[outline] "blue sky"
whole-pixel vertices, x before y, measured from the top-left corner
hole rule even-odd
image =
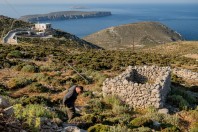
[[[77,3],[75,4],[82,3],[198,3],[198,0],[0,0],[0,3],[7,3],[5,2],[14,3],[19,3],[19,4],[23,3],[27,4],[28,3]]]

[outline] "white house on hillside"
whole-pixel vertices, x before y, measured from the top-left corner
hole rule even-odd
[[[51,24],[49,23],[38,23],[36,24],[35,25],[35,30],[42,31],[43,32],[48,29],[51,29]]]

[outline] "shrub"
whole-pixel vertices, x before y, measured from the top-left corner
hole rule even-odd
[[[0,84],[0,95],[7,95],[8,94],[6,90],[6,87],[4,85]]]
[[[29,93],[30,92],[35,92],[39,93],[50,92],[50,90],[46,87],[39,83],[34,83],[28,86]]]
[[[22,58],[23,56],[23,54],[18,50],[13,50],[15,51],[10,51],[12,52],[8,53],[7,57],[10,58]]]
[[[172,88],[171,90],[171,94],[174,95],[179,95],[183,97],[189,104],[193,104],[196,103],[196,97],[193,96],[186,91],[179,88]]]
[[[109,131],[109,128],[110,126],[100,124],[96,124],[96,125],[89,127],[90,128],[86,131],[91,132],[105,132]]]
[[[191,127],[190,132],[197,132],[198,130],[198,123],[196,123]]]
[[[43,81],[45,82],[50,80],[52,78],[45,73],[37,73],[32,76],[32,80]]]
[[[138,117],[134,119],[130,122],[131,125],[135,127],[148,126],[152,125],[153,122],[151,122],[153,121],[146,117]]]
[[[94,90],[99,91],[101,91],[101,88],[104,81],[104,80],[108,77],[102,74],[98,71],[88,70],[87,72],[86,70],[86,75],[89,75],[89,78],[91,78],[90,81],[91,79],[93,83],[94,82],[96,85],[94,88]]]
[[[182,78],[177,76],[178,75],[172,74],[171,75],[171,81],[175,83],[181,83],[179,84],[184,83],[183,79]]]
[[[84,93],[83,91],[83,96],[86,97],[92,98],[94,96],[92,92],[93,91],[85,91]]]
[[[34,73],[38,71],[38,68],[36,66],[30,65],[29,64],[24,66],[23,67],[21,70],[21,71],[26,72]]]
[[[176,126],[170,126],[172,127],[168,127],[162,130],[162,132],[180,132],[180,128],[179,130]]]
[[[13,69],[17,71],[21,71],[21,70],[25,64],[18,64],[20,65],[16,65]]]
[[[39,68],[41,72],[42,72],[53,71],[51,70],[53,69],[48,66],[40,66],[40,68]]]
[[[47,109],[42,105],[36,104],[32,105],[34,104],[26,105],[28,106],[24,107],[20,104],[17,104],[13,106],[14,112],[15,117],[21,120],[26,122],[29,126],[31,128],[34,130],[38,130],[40,126],[40,117],[54,118],[57,117],[56,113],[53,112]]]
[[[114,96],[108,96],[104,98],[104,102],[105,102],[110,105],[111,105],[112,109],[112,112],[115,114],[121,114],[127,112],[129,112],[129,107],[122,103],[120,99],[118,97]]]
[[[180,108],[178,109],[185,110],[189,108],[189,104],[182,96],[178,95],[172,95],[168,97],[168,102],[169,102],[174,105],[178,107]]]
[[[43,104],[49,106],[53,105],[51,101],[49,101],[51,100],[43,96],[33,96],[29,97],[25,96],[23,97],[18,100],[19,103],[25,106],[25,105],[32,104]]]
[[[142,132],[152,132],[152,129],[148,127],[138,127],[140,128],[133,129],[133,131]]]
[[[100,101],[102,100],[96,99],[91,99],[88,103],[88,104],[85,111],[88,113],[100,113],[104,110],[105,106],[104,102]]]
[[[121,125],[119,124],[115,126],[111,126],[108,131],[109,132],[133,132],[133,130],[128,128],[126,125]],[[138,130],[137,129],[137,131],[138,131]],[[141,132],[142,132],[142,131],[141,130]]]
[[[16,78],[11,78],[13,79],[9,80],[8,85],[7,83],[8,88],[12,89],[17,88],[21,88],[30,84],[33,82],[32,80],[24,77],[20,77]]]
[[[85,114],[85,115],[78,117],[76,117],[71,120],[70,121],[69,123],[73,124],[77,124],[77,126],[84,129],[88,129],[88,128],[96,123],[97,119],[95,115],[91,114]]]

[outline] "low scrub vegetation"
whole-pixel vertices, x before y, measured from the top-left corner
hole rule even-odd
[[[183,84],[183,79],[176,76],[177,75],[172,75],[172,83],[171,90],[167,99],[167,106],[171,105],[170,112],[172,114],[159,114],[156,109],[152,108],[141,110],[135,110],[126,105],[115,96],[110,96],[103,98],[101,92],[102,84],[105,79],[109,77],[114,77],[124,70],[129,65],[153,65],[190,68],[191,70],[198,71],[197,62],[195,59],[191,59],[184,57],[170,54],[168,55],[143,52],[139,51],[135,52],[129,51],[118,51],[96,50],[90,49],[86,50],[81,47],[76,48],[75,42],[71,45],[66,40],[60,41],[53,39],[49,40],[29,39],[26,40],[20,39],[31,44],[7,45],[0,45],[0,93],[10,100],[11,104],[14,105],[15,117],[33,131],[39,131],[40,122],[43,116],[50,119],[57,118],[57,117],[64,122],[67,122],[67,115],[65,107],[62,106],[62,99],[68,88],[74,84],[83,85],[86,89],[83,95],[79,97],[76,105],[83,106],[81,112],[82,116],[74,118],[71,122],[76,124],[81,128],[85,129],[91,132],[94,131],[113,131],[117,132],[144,131],[146,132],[151,131],[183,131],[187,129],[192,132],[197,130],[197,124],[189,120],[182,118],[176,115],[174,109],[178,112],[183,112],[185,111],[190,119],[195,119],[192,121],[197,123],[198,119],[196,118],[197,112],[196,108],[197,104],[197,98],[185,90],[196,91],[195,85],[192,90]],[[188,121],[189,126],[185,126],[180,122],[185,122]],[[161,125],[156,127],[156,122]],[[49,109],[53,107],[53,110]]]

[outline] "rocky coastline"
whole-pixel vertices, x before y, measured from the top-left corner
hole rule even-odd
[[[62,11],[58,12],[54,12],[46,14],[27,15],[25,16],[20,17],[19,19],[27,22],[37,22],[41,21],[56,20],[64,20],[77,19],[92,18],[99,17],[103,17],[112,15],[111,12],[105,11],[87,11],[89,12],[81,11]]]

